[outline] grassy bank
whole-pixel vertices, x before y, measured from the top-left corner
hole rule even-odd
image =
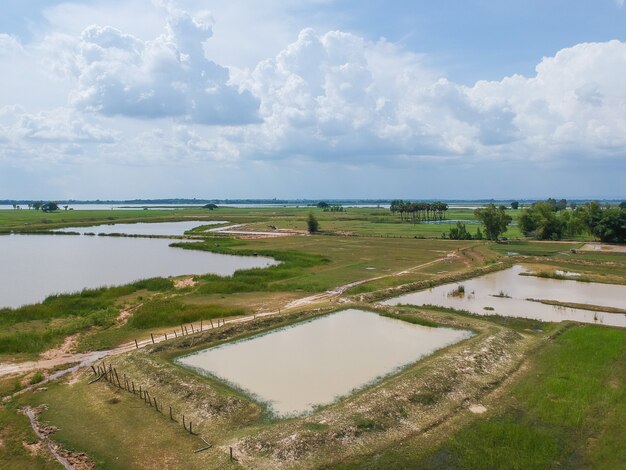
[[[499,468],[534,469],[557,468],[620,468],[626,460],[626,446],[622,445],[626,426],[626,330],[594,326],[577,326],[567,330],[540,349],[531,360],[528,369],[499,401],[485,403],[490,409],[487,415],[471,417],[464,427],[434,448],[423,440],[421,436],[403,442],[384,452],[339,468],[418,468],[433,469],[456,468],[488,469]]]
[[[94,328],[107,328],[113,326],[119,313],[120,304],[119,300],[134,293],[143,292],[147,294],[155,292],[166,292],[172,289],[172,283],[165,279],[156,278],[142,281],[127,286],[86,290],[79,293],[49,296],[44,302],[13,309],[8,308],[0,309],[0,354],[13,354],[18,353],[36,354],[61,343],[65,337]]]

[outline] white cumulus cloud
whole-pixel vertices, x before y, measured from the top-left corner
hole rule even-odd
[[[238,75],[237,82],[261,100],[260,112],[264,123],[237,132],[243,153],[262,158],[304,157],[312,159],[353,161],[357,160],[380,161],[390,157],[439,157],[459,159],[470,162],[474,159],[518,159],[555,160],[561,158],[625,157],[626,152],[626,89],[621,81],[626,74],[626,44],[619,41],[581,44],[560,51],[554,56],[545,58],[537,65],[535,77],[511,76],[498,81],[480,81],[472,86],[459,85],[439,76],[422,64],[419,57],[385,41],[370,42],[353,34],[335,31],[320,35],[306,28],[297,38],[274,58],[260,62],[250,73]]]
[[[204,55],[203,43],[211,37],[212,31],[208,15],[202,14],[194,16],[182,11],[172,11],[167,21],[166,31],[154,40],[145,41],[111,27],[94,25],[85,29],[74,46],[75,52],[68,58],[67,54],[60,53],[55,55],[65,60],[62,69],[74,74],[78,80],[78,86],[71,94],[71,103],[78,109],[110,116],[118,115],[145,118],[176,117],[190,122],[211,125],[240,125],[258,121],[258,101],[248,91],[241,91],[229,82],[229,70],[209,60]]]

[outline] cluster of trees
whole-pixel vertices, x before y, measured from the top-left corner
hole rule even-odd
[[[558,240],[564,238],[571,238],[586,231],[605,242],[624,242],[626,238],[626,204],[622,203],[618,206],[602,206],[597,202],[589,202],[581,206],[576,206],[570,210],[566,210],[567,204],[566,200],[557,201],[550,199],[545,201],[533,203],[529,208],[523,210],[518,219],[519,226],[523,234],[541,240]]]
[[[332,204],[332,205],[326,202],[322,201],[317,204],[317,208],[322,208],[324,212],[344,212],[345,208],[341,205],[337,204]]]
[[[31,208],[35,210],[40,210],[44,212],[53,212],[59,210],[59,205],[55,202],[49,202],[37,201],[30,204],[28,205],[29,209]],[[68,206],[65,206],[65,210],[67,210]]]
[[[419,223],[426,221],[443,220],[448,209],[448,204],[441,202],[414,202],[399,200],[391,200],[390,211],[393,213],[399,213],[401,220],[414,223]]]
[[[474,235],[467,231],[465,224],[457,222],[456,226],[451,228],[450,229],[447,235],[447,238],[454,240],[481,240],[484,238],[479,226]],[[444,237],[442,238],[446,238],[446,235],[444,232]]]

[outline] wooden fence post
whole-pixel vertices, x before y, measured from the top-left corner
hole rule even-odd
[[[174,420],[173,415],[172,408],[170,404],[169,408],[169,412],[170,418],[172,421]]]
[[[151,336],[152,344],[155,344],[154,339],[154,337],[152,333],[151,332]]]
[[[133,341],[135,341],[136,349],[138,349],[138,343],[136,339]]]

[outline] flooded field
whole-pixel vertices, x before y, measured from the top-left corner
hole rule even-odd
[[[519,275],[527,270],[519,265],[508,269],[461,282],[443,285],[430,289],[400,296],[383,302],[388,305],[406,304],[421,305],[434,305],[464,310],[481,315],[496,314],[504,316],[521,317],[553,322],[558,322],[566,320],[626,327],[626,315],[619,313],[598,312],[539,303],[526,299],[546,300],[626,309],[626,286],[542,278]],[[459,286],[463,286],[464,292],[459,292]]]
[[[205,274],[232,275],[236,270],[265,267],[278,263],[270,258],[227,255],[170,247],[171,240],[163,239],[112,237],[43,235],[0,235],[0,307],[14,307],[42,301],[51,294],[73,292],[88,288],[125,284],[145,278],[175,276],[186,274]]]
[[[381,316],[371,312],[349,309],[262,335],[209,349],[178,359],[180,364],[193,368],[203,374],[214,376],[268,404],[270,411],[281,417],[300,415],[312,411],[316,406],[328,404],[439,349],[470,337],[472,332],[447,328],[432,328],[416,325],[400,320]]]
[[[70,227],[54,230],[58,232],[73,232],[83,234],[87,233],[104,234],[148,235],[173,236],[183,235],[187,231],[191,230],[197,227],[207,225],[215,225],[227,223],[222,221],[182,221],[180,222],[165,222],[145,223],[111,224],[97,225],[82,227]]]

